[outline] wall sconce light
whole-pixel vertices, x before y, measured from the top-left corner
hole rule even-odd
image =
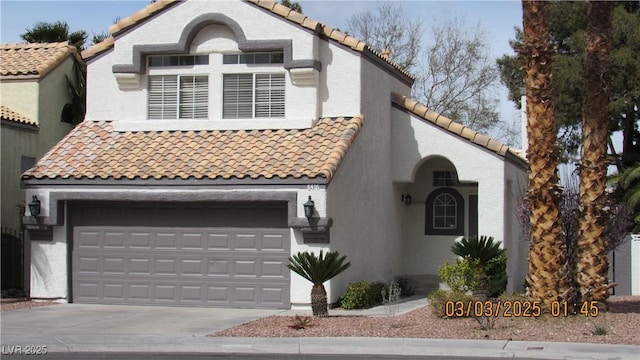
[[[36,217],[40,215],[41,208],[41,204],[36,195],[33,195],[32,200],[28,205],[30,212],[31,216]]]
[[[401,195],[401,201],[407,206],[411,205],[412,201],[412,198],[410,194],[406,193],[405,193]]]
[[[314,212],[314,207],[315,203],[314,202],[311,198],[311,196],[310,195],[307,202],[303,204],[305,216],[308,220],[310,220]]]

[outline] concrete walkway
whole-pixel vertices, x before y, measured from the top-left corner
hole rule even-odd
[[[204,335],[264,317],[276,314],[282,315],[305,314],[300,311],[159,307],[62,304],[40,308],[0,313],[3,358],[10,347],[32,345],[47,347],[47,352],[53,354],[107,352],[131,352],[179,354],[321,354],[328,355],[349,354],[402,356],[413,355],[440,357],[451,356],[474,358],[501,357],[536,359],[640,359],[640,346],[619,345],[508,341],[504,340],[455,340],[387,338],[234,338],[208,337]],[[400,304],[398,314],[426,305],[426,298],[413,298]],[[372,309],[359,311],[357,315],[378,316],[386,315],[384,306]],[[331,315],[341,314],[341,310],[330,310]]]

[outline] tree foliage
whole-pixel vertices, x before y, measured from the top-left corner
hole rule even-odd
[[[497,80],[499,75],[497,68],[489,53],[489,47],[486,34],[481,25],[467,26],[465,18],[459,17],[443,21],[435,20],[430,23],[427,33],[420,18],[411,19],[404,10],[401,4],[396,2],[382,2],[374,9],[365,11],[352,16],[347,29],[350,34],[362,40],[382,53],[385,49],[389,49],[392,61],[416,74],[412,96],[431,109],[480,132],[491,133],[502,132],[496,135],[510,141],[516,138],[515,130],[500,121],[497,109],[499,101],[496,95]]]
[[[302,6],[297,2],[292,2],[289,0],[282,0],[280,3],[285,6],[299,13],[303,13],[302,8]]]
[[[567,160],[576,154],[580,143],[582,108],[584,100],[584,83],[583,79],[586,36],[587,3],[583,2],[552,1],[551,6],[551,40],[556,52],[553,61],[552,78],[554,93],[555,114],[560,148],[563,150],[563,160]],[[621,171],[640,159],[640,136],[638,122],[640,118],[640,53],[640,12],[638,2],[620,2],[614,10],[612,28],[611,77],[607,85],[610,94],[609,113],[609,125],[612,132],[621,130],[623,134],[623,145],[621,155],[611,151],[612,159]],[[523,58],[518,55],[505,55],[496,61],[500,69],[500,79],[509,90],[509,98],[519,107],[524,82]],[[516,29],[511,45],[516,53],[522,46],[522,30]],[[612,150],[611,142],[608,147]]]
[[[410,20],[400,4],[393,2],[379,2],[376,9],[361,12],[351,16],[347,29],[348,33],[381,52],[388,48],[391,52],[393,61],[402,67],[411,70],[418,64],[418,60],[423,32],[423,25],[421,19]]]
[[[497,111],[498,101],[495,90],[499,73],[489,52],[486,33],[479,24],[475,26],[468,26],[465,19],[456,17],[445,22],[432,22],[430,42],[422,54],[413,94],[428,107],[447,116],[452,119],[480,132],[491,132],[499,123],[499,116]]]
[[[87,33],[82,30],[71,32],[67,23],[63,21],[58,21],[53,23],[39,22],[32,27],[27,29],[25,33],[21,34],[21,38],[25,41],[31,43],[39,43],[60,42],[69,41],[70,45],[74,46],[80,51],[82,50],[87,39]]]

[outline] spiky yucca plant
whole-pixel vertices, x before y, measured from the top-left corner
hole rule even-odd
[[[323,283],[338,275],[350,267],[350,262],[345,262],[347,256],[342,256],[336,251],[327,252],[326,257],[321,249],[319,256],[309,252],[299,252],[295,255],[289,257],[289,263],[288,268],[309,281],[313,284],[311,291],[311,301],[312,311],[314,316],[323,317],[328,315],[327,296]]]

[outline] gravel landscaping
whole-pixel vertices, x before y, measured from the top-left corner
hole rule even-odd
[[[483,330],[477,320],[470,318],[447,319],[435,317],[429,305],[397,317],[331,316],[324,318],[312,318],[310,326],[297,330],[290,327],[293,323],[293,316],[272,316],[213,334],[210,336],[263,337],[343,337],[347,336],[368,337],[436,338],[447,339],[478,339],[596,343],[640,345],[640,337],[637,332],[640,327],[640,296],[618,297],[613,296],[610,302],[610,312],[600,314],[596,317],[587,317],[580,315],[554,318],[549,315],[544,315],[538,318],[496,318],[492,329]]]
[[[637,332],[640,327],[640,296],[612,296],[610,300],[610,311],[606,313],[599,313],[597,317],[587,317],[580,315],[554,318],[548,315],[544,315],[538,318],[496,318],[492,329],[483,330],[478,321],[471,318],[451,319],[439,318],[434,315],[430,306],[426,306],[405,314],[393,317],[374,317],[341,315],[322,318],[311,318],[311,324],[303,329],[297,330],[290,327],[293,323],[293,316],[272,316],[212,334],[211,336],[250,337],[372,337],[434,338],[449,339],[479,339],[596,343],[640,345],[640,337]],[[36,301],[23,298],[2,298],[0,304],[1,312],[30,309],[37,307],[55,305],[53,301]]]

